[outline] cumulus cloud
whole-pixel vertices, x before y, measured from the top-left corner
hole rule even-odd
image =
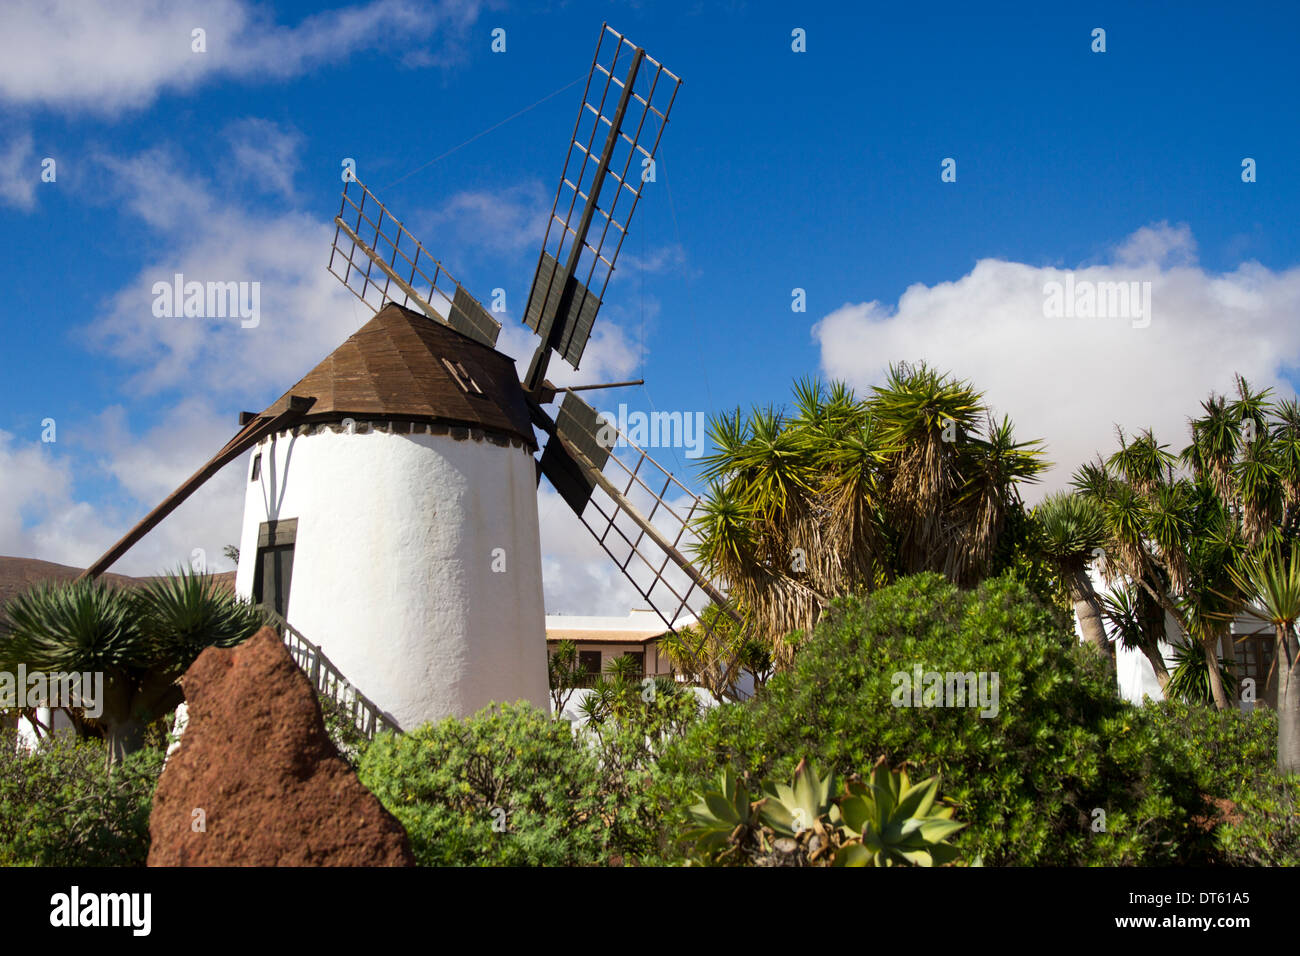
[[[187,170],[170,152],[158,149],[127,158],[101,157],[99,163],[110,173],[123,202],[162,240],[159,250],[133,278],[113,295],[106,310],[83,330],[89,342],[121,360],[131,372],[128,389],[146,396],[171,388],[259,406],[248,410],[261,411],[370,317],[325,269],[334,230],[321,218],[281,206],[269,213],[218,200],[211,182]],[[155,313],[156,284],[174,284],[177,273],[186,281],[258,283],[258,323],[246,327],[239,318],[199,318]],[[268,151],[255,156],[252,143],[237,139],[233,145],[244,152],[238,163],[250,169],[294,160],[281,154],[284,138],[264,135]]]
[[[298,153],[302,140],[297,131],[283,128],[268,120],[250,117],[229,124],[225,131],[227,140],[231,145],[232,163],[228,170],[235,184],[250,184],[261,191],[276,194],[283,199],[294,199],[293,179],[298,166]]]
[[[0,430],[0,542],[0,554],[38,555],[45,559],[67,564],[82,553],[86,538],[94,538],[102,527],[92,506],[74,499],[72,458],[62,453],[65,446],[41,443],[38,435],[25,438]]]
[[[464,48],[459,43],[479,12],[477,0],[378,0],[316,13],[292,25],[277,24],[266,8],[244,0],[15,0],[5,6],[5,29],[0,32],[0,99],[18,105],[35,105],[108,114],[149,105],[162,91],[188,91],[215,78],[286,79],[360,51],[384,49],[414,65],[452,63]],[[194,52],[193,30],[203,29],[206,52]]]
[[[1300,267],[1276,272],[1251,261],[1218,275],[1199,267],[1191,229],[1160,223],[1139,230],[1115,247],[1108,261],[1071,270],[992,259],[980,260],[970,273],[954,281],[908,287],[895,306],[875,301],[841,306],[813,326],[825,373],[864,388],[880,381],[890,362],[921,359],[973,382],[997,411],[1011,415],[1021,438],[1044,438],[1056,467],[1038,492],[1065,486],[1073,469],[1099,452],[1113,451],[1115,423],[1131,431],[1151,426],[1159,439],[1179,451],[1187,442],[1187,421],[1210,391],[1228,392],[1238,371],[1255,385],[1283,385],[1284,373],[1300,361]],[[1150,282],[1150,323],[1130,317],[1046,316],[1045,302],[1050,285],[1068,281],[1080,289],[1083,283]]]
[[[31,557],[84,568],[206,460],[237,430],[205,402],[185,402],[152,428],[134,434],[124,409],[114,406],[80,427],[60,423],[54,444],[0,432],[0,554]],[[242,508],[243,472],[233,465],[208,483],[112,567],[118,573],[146,575],[192,563],[196,550],[201,551],[210,570],[227,570],[233,565],[221,556],[224,545],[236,542]],[[113,478],[126,495],[87,495],[78,483],[98,484]]]

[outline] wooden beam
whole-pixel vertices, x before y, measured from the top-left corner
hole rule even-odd
[[[227,464],[268,435],[288,427],[302,417],[316,399],[291,396],[288,409],[273,418],[258,417],[248,423],[211,459],[131,529],[101,557],[78,576],[77,580],[96,578],[107,570],[144,536]]]

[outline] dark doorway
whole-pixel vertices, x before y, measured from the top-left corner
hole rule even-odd
[[[253,599],[255,603],[265,605],[283,617],[287,617],[295,542],[297,518],[263,523],[260,529],[253,584]]]

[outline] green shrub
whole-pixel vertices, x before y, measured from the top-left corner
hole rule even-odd
[[[380,734],[362,757],[360,779],[405,826],[418,862],[423,865],[568,865],[592,863],[598,860],[603,830],[592,782],[596,776],[595,758],[583,752],[566,722],[556,722],[525,703],[489,707],[467,720],[448,719],[420,727],[404,735]]]
[[[1211,832],[1202,824],[1194,827],[1188,838],[1217,862],[1240,865],[1300,865],[1300,810],[1295,799],[1297,781],[1284,778],[1276,771],[1277,714],[1269,708],[1258,708],[1249,715],[1236,710],[1218,711],[1209,706],[1172,701],[1144,706],[1141,717],[1155,738],[1157,745],[1188,770],[1198,791],[1213,801],[1200,816],[1207,822],[1220,824]]]
[[[1234,799],[1235,807],[1227,814],[1228,819],[1216,829],[1216,847],[1223,863],[1239,865],[1300,866],[1300,815],[1297,811],[1295,779],[1287,783],[1274,780],[1262,780],[1238,793]]]
[[[1244,770],[1272,761],[1259,750],[1261,722],[1224,722],[1224,738],[1199,769],[1188,761],[1189,740],[1173,742],[1172,710],[1147,713],[1116,698],[1113,678],[1092,649],[1079,646],[1059,615],[1036,600],[1024,585],[1008,577],[987,581],[976,591],[960,591],[935,574],[908,577],[865,598],[840,601],[802,646],[792,671],[779,675],[752,702],[719,706],[664,755],[658,776],[659,793],[670,810],[669,827],[685,828],[691,792],[708,789],[724,766],[752,779],[789,777],[801,757],[841,774],[853,774],[883,757],[894,765],[910,762],[918,777],[942,774],[945,793],[969,827],[952,839],[964,856],[995,865],[1092,864],[1160,864],[1213,860],[1213,847],[1196,842],[1193,819],[1206,810],[1202,795],[1223,796],[1233,748]],[[996,717],[981,717],[977,708],[893,706],[894,673],[912,673],[918,665],[925,671],[997,674],[999,699]]]
[[[104,742],[97,740],[81,741],[69,734],[56,734],[32,752],[18,747],[14,731],[0,732],[0,865],[75,866],[144,866],[149,848],[149,818],[153,793],[162,767],[164,750],[151,748],[132,753],[111,771],[106,766]]]
[[[661,832],[661,802],[649,784],[659,752],[695,720],[699,706],[694,695],[672,684],[611,683],[607,705],[596,708],[594,723],[579,729],[523,703],[493,705],[468,718],[426,724],[405,735],[380,734],[363,753],[359,772],[362,781],[405,826],[418,862],[424,865],[574,865],[642,863],[660,859],[665,844]]]

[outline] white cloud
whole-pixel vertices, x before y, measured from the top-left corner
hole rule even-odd
[[[16,136],[6,144],[0,142],[0,205],[10,205],[24,211],[29,211],[35,207],[35,190],[40,178],[40,167],[36,157],[33,136],[28,131]]]
[[[61,421],[56,442],[45,444],[0,431],[0,555],[30,556],[78,568],[88,565],[219,449],[238,428],[224,421],[204,402],[185,402],[155,427],[141,434],[133,434],[124,410],[114,407],[80,429]],[[222,547],[237,540],[242,507],[243,471],[234,463],[200,489],[111,568],[118,573],[146,575],[190,563],[195,549],[204,550],[209,568],[223,571],[232,565],[222,557]],[[77,479],[98,479],[113,477],[129,497],[119,508],[83,499],[76,488]]]
[[[421,226],[421,241],[451,250],[472,246],[494,253],[512,255],[528,253],[535,259],[545,231],[551,200],[540,182],[533,182],[495,190],[465,190],[452,195],[438,210],[427,216]]]
[[[161,252],[112,298],[104,314],[84,329],[87,339],[135,369],[127,388],[148,396],[170,388],[220,398],[260,412],[366,321],[370,314],[325,270],[334,230],[322,219],[289,209],[265,215],[221,200],[209,183],[180,169],[174,157],[165,150],[153,150],[128,159],[101,157],[100,164],[110,172],[127,206],[162,238]],[[178,272],[187,281],[258,283],[260,313],[257,326],[244,328],[239,319],[154,316],[154,283],[173,283]],[[283,154],[285,136],[264,135],[269,151],[257,155],[251,142],[240,141],[243,167],[254,170],[270,163],[294,165],[292,154]]]
[[[877,301],[844,305],[813,327],[825,372],[861,388],[880,381],[889,362],[921,359],[973,382],[999,413],[1010,414],[1020,438],[1043,437],[1056,467],[1044,483],[1043,490],[1065,486],[1073,469],[1099,452],[1113,451],[1115,423],[1130,431],[1151,426],[1159,439],[1178,451],[1187,443],[1187,421],[1211,390],[1229,391],[1237,371],[1257,386],[1282,384],[1283,371],[1300,361],[1300,267],[1277,273],[1251,261],[1223,274],[1211,274],[1195,264],[1195,243],[1189,229],[1160,224],[1137,231],[1114,250],[1111,262],[1073,270],[1075,282],[1150,281],[1152,318],[1147,328],[1126,318],[1045,318],[1045,284],[1066,279],[1066,270],[992,259],[980,260],[968,275],[932,286],[918,284],[906,289],[895,308]]]
[[[298,152],[302,139],[296,131],[283,129],[273,122],[258,118],[247,118],[230,124],[224,133],[231,144],[233,163],[231,170],[236,181],[249,183],[290,200],[294,198],[293,179],[298,166]]]
[[[218,77],[284,79],[363,50],[386,50],[415,65],[455,61],[464,32],[478,14],[477,0],[379,0],[313,14],[291,27],[276,23],[265,8],[243,0],[11,0],[4,10],[4,30],[0,32],[0,99],[21,105],[35,105],[111,114],[148,105],[165,90],[186,91]],[[191,49],[194,29],[205,30],[206,53]]]
[[[1197,245],[1188,225],[1184,223],[1172,226],[1163,221],[1149,226],[1141,227],[1115,248],[1113,258],[1116,263],[1128,266],[1193,266],[1197,259]]]

